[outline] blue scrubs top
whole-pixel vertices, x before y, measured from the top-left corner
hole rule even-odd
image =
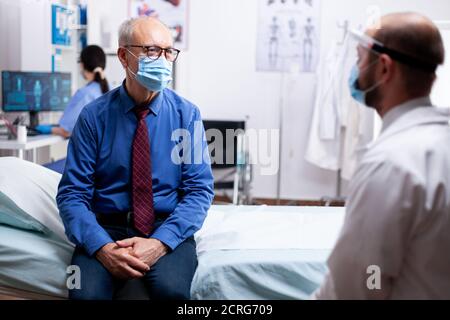
[[[81,112],[85,106],[98,98],[103,95],[99,82],[91,82],[84,87],[78,90],[69,102],[59,123],[59,126],[71,134],[76,123]]]

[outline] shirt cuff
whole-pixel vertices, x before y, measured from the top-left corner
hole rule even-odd
[[[166,227],[162,226],[157,229],[150,237],[156,239],[160,241],[167,246],[173,251],[174,250],[180,245],[182,241],[180,241],[178,237],[169,229]]]
[[[115,243],[109,235],[103,228],[100,227],[88,237],[85,242],[84,247],[90,257],[94,256],[96,252],[100,249],[105,245],[109,243]]]
[[[67,132],[71,134],[72,132],[72,130],[70,130],[69,126],[63,123],[59,123],[59,127],[66,131]],[[72,128],[73,130],[73,127]]]

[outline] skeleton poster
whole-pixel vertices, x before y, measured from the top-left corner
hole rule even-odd
[[[320,0],[259,0],[259,14],[257,44],[257,71],[274,72],[291,72],[312,73],[316,71],[319,57],[320,23]]]
[[[187,38],[188,16],[188,0],[129,0],[130,14],[132,17],[143,16],[152,16],[158,18],[170,28],[173,34],[175,46],[179,49],[187,49]]]

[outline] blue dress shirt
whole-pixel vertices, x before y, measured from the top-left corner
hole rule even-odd
[[[136,105],[127,92],[123,84],[90,104],[82,110],[69,143],[67,161],[64,174],[60,183],[57,198],[58,207],[69,239],[78,246],[83,246],[91,256],[104,245],[113,241],[106,231],[98,224],[94,213],[108,214],[132,211],[131,193],[132,144],[137,126],[137,119],[133,110]],[[155,230],[151,237],[161,241],[173,250],[180,244],[201,228],[214,196],[213,179],[205,134],[198,108],[169,89],[165,89],[156,96],[149,105],[151,111],[146,119],[149,132],[152,164],[152,176],[154,200],[154,207],[156,214],[170,214],[163,224]]]
[[[90,103],[98,98],[103,94],[101,90],[100,84],[96,82],[91,82],[84,87],[78,90],[69,102],[59,123],[59,126],[69,133],[71,133],[83,108]]]

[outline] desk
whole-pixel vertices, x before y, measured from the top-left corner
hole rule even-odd
[[[5,138],[0,138],[0,150],[13,150],[17,151],[17,157],[24,160],[24,151],[29,150],[33,150],[32,162],[36,163],[37,157],[37,149],[43,147],[54,145],[64,141],[63,137],[52,135],[39,135],[41,136],[29,137],[27,138],[27,142],[23,143],[20,143],[16,140],[8,140]]]

